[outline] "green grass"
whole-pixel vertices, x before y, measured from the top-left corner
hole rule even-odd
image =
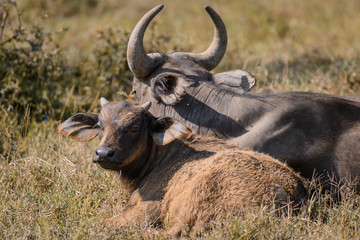
[[[98,100],[101,95],[114,100],[127,96],[131,83],[131,75],[125,61],[126,43],[129,32],[144,13],[163,1],[68,0],[40,1],[23,0],[18,2],[22,23],[26,28],[24,38],[35,35],[29,31],[37,29],[38,33],[45,33],[41,51],[31,51],[25,41],[0,46],[1,51],[5,49],[10,52],[11,61],[0,51],[0,239],[132,239],[165,238],[162,232],[158,233],[153,229],[137,225],[127,229],[104,229],[104,219],[121,213],[127,204],[128,194],[123,189],[117,176],[100,168],[90,161],[97,139],[92,143],[77,143],[58,135],[56,131],[57,124],[73,113],[81,111],[98,112]],[[355,0],[342,1],[334,0],[325,1],[247,0],[242,1],[218,0],[209,2],[204,0],[189,2],[173,0],[164,2],[165,7],[145,35],[145,47],[150,51],[162,51],[166,53],[181,50],[198,52],[208,48],[213,34],[213,26],[202,6],[209,4],[221,15],[227,27],[229,40],[227,54],[214,72],[218,72],[241,68],[253,73],[258,80],[254,92],[271,93],[289,91],[311,91],[339,95],[360,93],[360,44],[358,30],[360,26],[360,2]],[[344,187],[342,202],[332,202],[327,195],[316,195],[299,215],[277,216],[266,211],[250,212],[243,218],[228,219],[201,237],[207,239],[360,239],[360,229],[359,196]],[[16,12],[8,3],[9,17],[0,42],[10,36],[17,27]],[[49,115],[48,122],[41,122],[44,113]]]

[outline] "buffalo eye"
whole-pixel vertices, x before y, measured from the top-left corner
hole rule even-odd
[[[136,125],[133,126],[129,128],[129,132],[133,134],[138,133],[140,129],[140,126]]]

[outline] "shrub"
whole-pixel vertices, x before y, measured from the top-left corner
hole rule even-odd
[[[98,42],[89,56],[82,57],[78,60],[68,59],[65,52],[53,39],[53,33],[45,33],[41,26],[35,24],[27,29],[22,24],[19,12],[15,1],[0,3],[1,30],[0,41],[0,110],[3,115],[0,132],[0,154],[5,158],[11,155],[12,149],[16,149],[18,139],[23,132],[16,130],[24,124],[24,118],[28,122],[27,127],[32,122],[36,122],[63,119],[77,111],[94,111],[100,95],[111,99],[115,97],[127,97],[131,87],[131,77],[126,60],[126,49],[128,33],[111,29],[99,32]],[[17,20],[17,26],[6,25],[9,17]]]

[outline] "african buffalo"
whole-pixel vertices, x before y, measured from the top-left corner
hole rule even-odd
[[[170,116],[187,125],[197,133],[208,136],[216,136],[240,147],[249,147],[257,151],[266,153],[286,163],[307,178],[311,178],[314,174],[323,176],[324,181],[333,173],[337,179],[352,180],[360,175],[360,96],[337,97],[313,93],[294,92],[270,95],[251,94],[247,92],[255,83],[254,77],[249,73],[242,70],[237,70],[215,74],[209,72],[220,62],[226,50],[227,38],[226,29],[219,15],[209,6],[204,7],[215,24],[214,38],[209,48],[204,53],[197,53],[175,52],[170,54],[156,53],[147,54],[143,47],[143,37],[148,24],[164,6],[160,5],[149,11],[136,25],[129,39],[127,56],[129,66],[134,75],[133,84],[133,90],[136,100],[142,103],[149,101],[153,102],[152,112],[156,117],[165,116]]]
[[[61,134],[82,141],[88,141],[99,135],[100,143],[94,154],[93,161],[103,168],[121,172],[121,179],[126,182],[131,195],[128,209],[124,211],[123,215],[111,219],[112,224],[122,225],[133,224],[160,224],[168,227],[167,233],[173,236],[177,236],[182,232],[198,233],[225,217],[242,215],[249,207],[256,208],[262,205],[278,208],[298,206],[307,195],[307,189],[301,177],[284,164],[264,154],[247,149],[242,150],[235,146],[227,144],[222,140],[211,137],[197,136],[186,126],[169,117],[155,118],[148,110],[152,103],[146,103],[142,106],[138,106],[130,102],[116,102],[110,103],[102,98],[102,108],[99,115],[80,113],[73,116],[60,125],[58,129]]]

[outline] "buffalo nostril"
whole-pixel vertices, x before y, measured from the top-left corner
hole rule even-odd
[[[95,154],[96,158],[101,159],[105,159],[109,157],[114,155],[114,151],[110,149],[102,147],[99,148],[95,150]]]
[[[107,154],[108,157],[110,157],[114,156],[114,151],[112,150],[110,150]]]
[[[95,155],[99,157],[103,157],[104,153],[102,150],[96,150],[95,153]]]
[[[94,162],[98,162],[103,161],[110,160],[115,154],[114,150],[111,149],[106,147],[100,147],[95,150],[95,155],[93,160]]]

